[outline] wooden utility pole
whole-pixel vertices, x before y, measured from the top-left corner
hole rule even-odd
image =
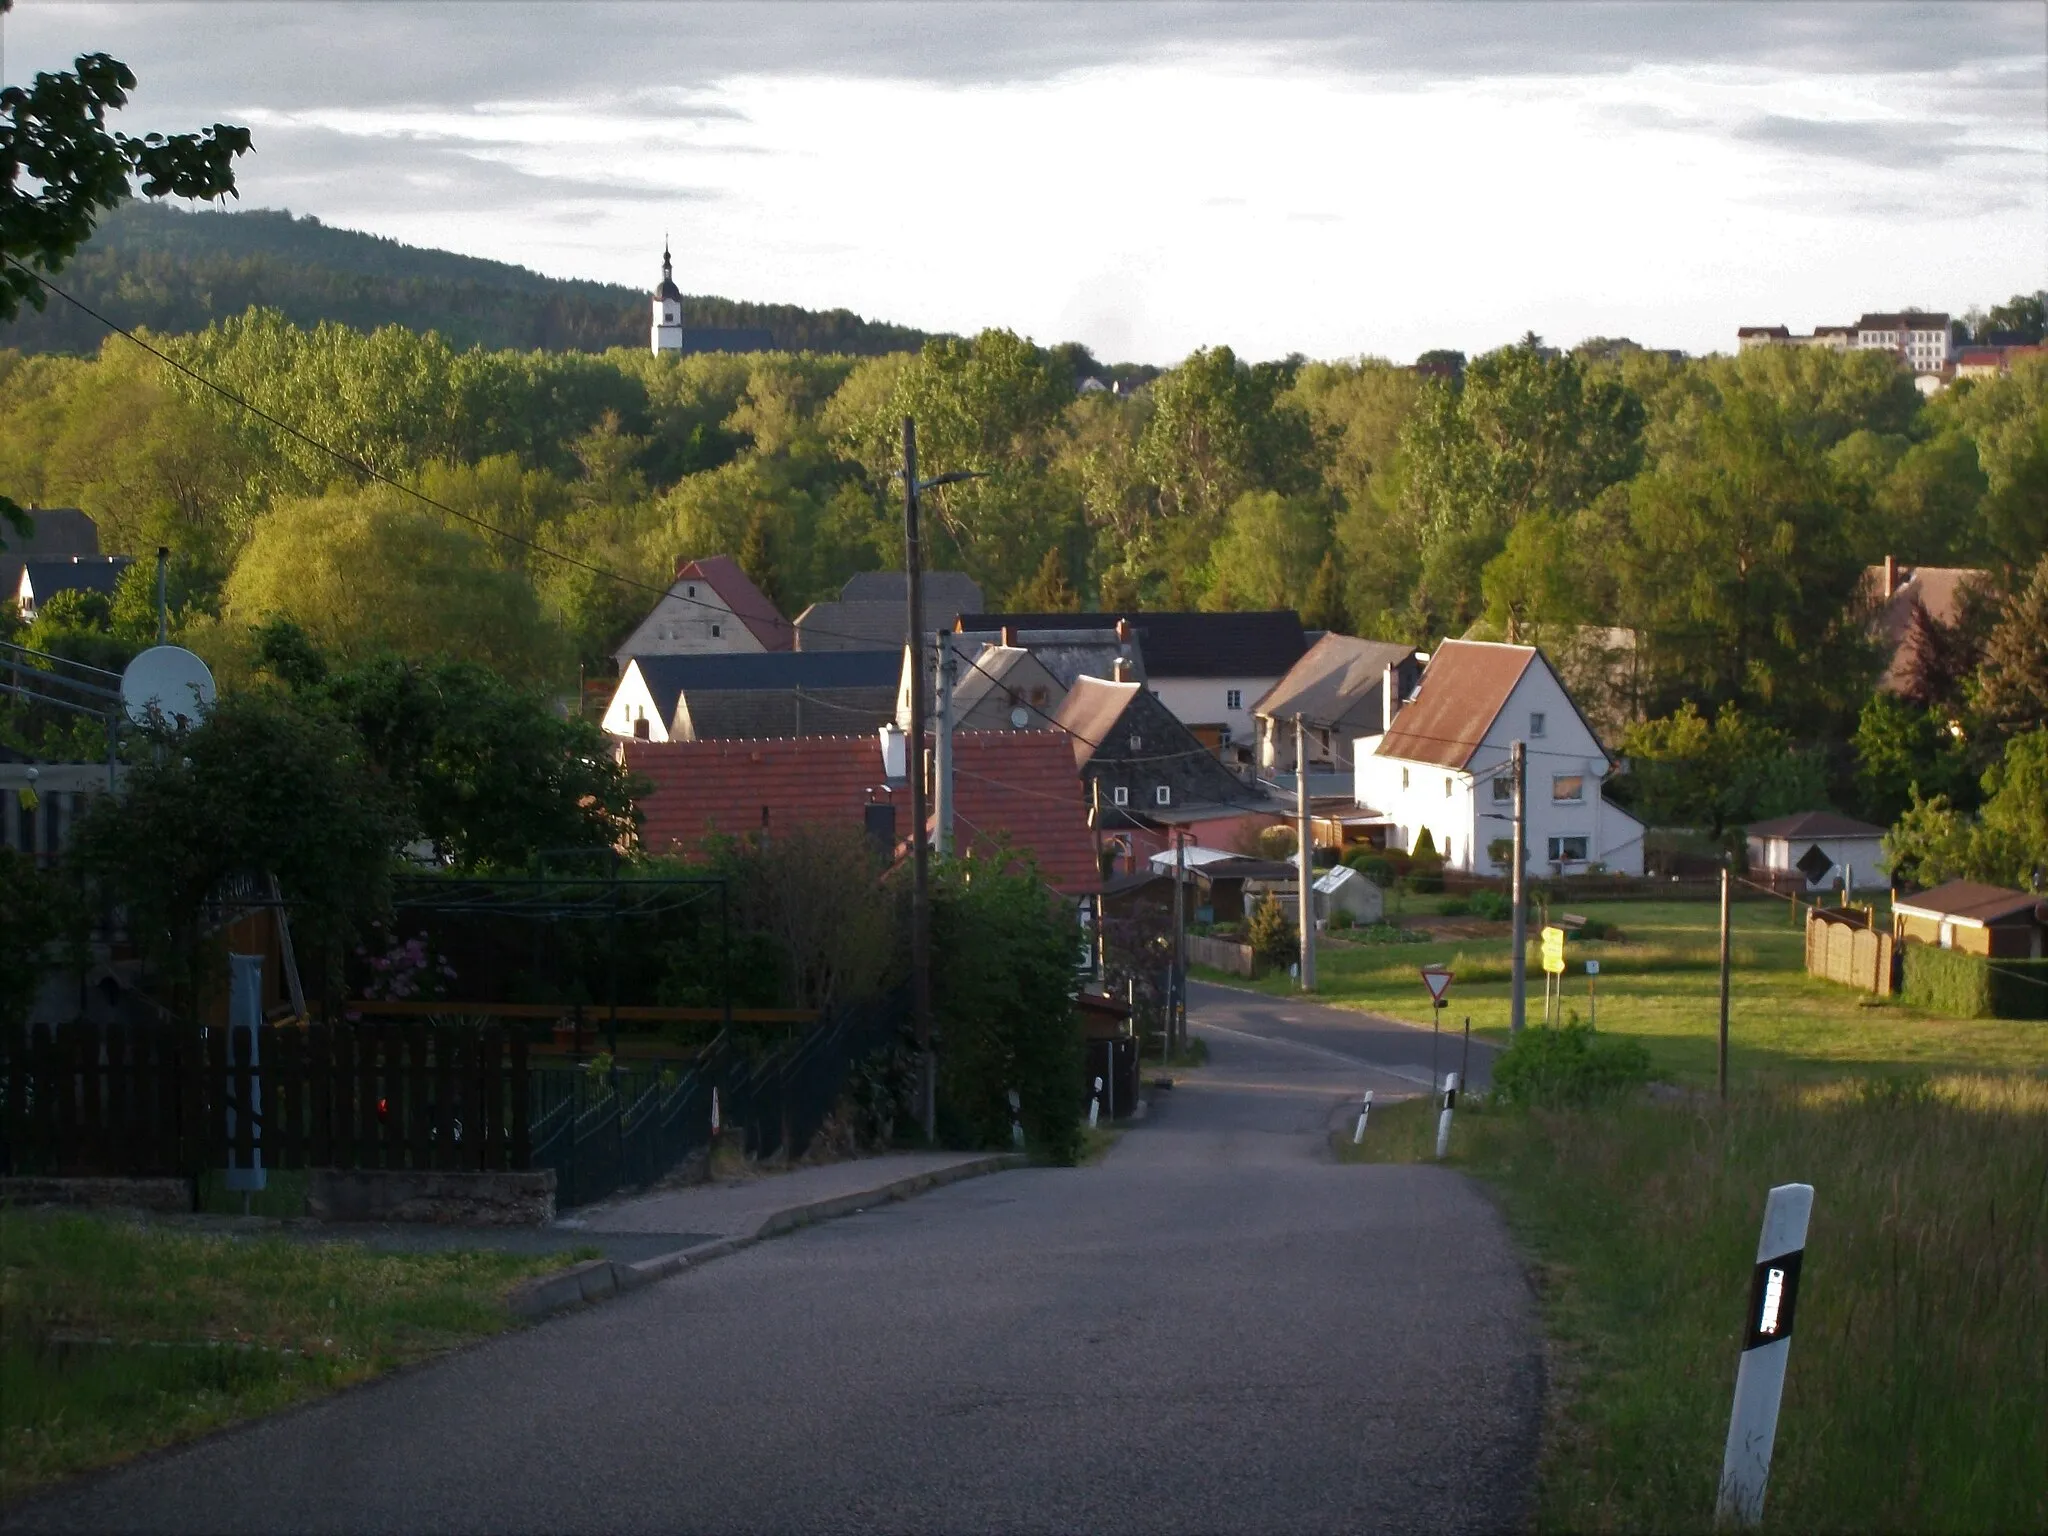
[[[925,774],[925,711],[923,693],[924,663],[921,563],[915,423],[908,415],[902,421],[905,498],[904,504],[905,558],[911,686],[906,768],[910,788],[912,861],[911,980],[913,1030],[920,1052],[919,1109],[926,1141],[935,1139],[935,1066],[932,1038],[930,953],[929,871]]]
[[[1296,798],[1299,953],[1299,989],[1305,991],[1315,991],[1315,934],[1313,878],[1313,834],[1308,785],[1308,765],[1303,717],[1297,712],[1295,723],[1297,793]]]
[[[1526,753],[1525,744],[1518,740],[1511,744],[1512,798],[1513,817],[1511,889],[1512,910],[1510,1026],[1512,1035],[1519,1034],[1524,1027],[1526,1010],[1526,916],[1524,892],[1524,868],[1526,861],[1525,807]]]
[[[1725,1102],[1728,1086],[1730,963],[1730,897],[1731,873],[1729,865],[1732,856],[1724,854],[1723,866],[1720,873],[1719,928],[1719,1016],[1717,1081],[1719,1097]]]

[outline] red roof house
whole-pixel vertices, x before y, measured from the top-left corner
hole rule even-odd
[[[638,802],[644,818],[642,842],[653,853],[688,852],[710,833],[747,834],[806,825],[866,826],[870,805],[893,806],[898,830],[907,833],[910,795],[906,784],[888,779],[877,735],[620,743],[625,766],[654,786]],[[955,841],[962,853],[989,855],[1000,842],[1031,854],[1048,883],[1066,895],[1095,891],[1099,879],[1079,774],[1065,736],[1051,731],[988,731],[955,734]]]

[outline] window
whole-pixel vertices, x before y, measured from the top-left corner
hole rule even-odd
[[[1237,710],[1241,708],[1241,689],[1227,689],[1226,694],[1226,709]]]
[[[1408,789],[1410,784],[1409,770],[1404,766],[1401,771],[1401,786],[1403,790]]]
[[[1155,790],[1155,804],[1162,806],[1171,805],[1171,789],[1165,785],[1158,785]]]
[[[641,740],[650,740],[650,723],[644,716],[633,721],[633,733],[635,738]]]
[[[1513,779],[1511,774],[1499,773],[1492,778],[1492,798],[1497,803],[1510,802],[1513,797]]]
[[[695,585],[688,585],[686,588],[686,595],[691,598],[695,598],[697,594],[697,590]]]
[[[716,638],[720,637],[722,632],[721,625],[717,622],[713,622],[710,627],[710,631],[711,637]]]
[[[1127,806],[1129,799],[1128,787],[1119,785],[1114,787],[1112,794],[1114,806]]]
[[[1446,776],[1444,783],[1444,791],[1447,798],[1451,797],[1453,790],[1453,780],[1450,776]]]
[[[1588,839],[1584,836],[1567,836],[1563,837],[1553,837],[1548,840],[1548,856],[1550,861],[1560,863],[1584,863],[1587,857]]]
[[[1137,752],[1142,750],[1142,738],[1140,734],[1136,733],[1132,733],[1128,738],[1129,748],[1132,752]]]
[[[1545,735],[1546,719],[1544,712],[1531,712],[1529,719],[1529,734],[1531,738],[1541,738]]]
[[[1553,776],[1552,787],[1553,801],[1559,803],[1577,803],[1583,801],[1583,776],[1578,774]]]
[[[1229,746],[1232,740],[1232,728],[1226,724],[1219,727],[1219,746]]]

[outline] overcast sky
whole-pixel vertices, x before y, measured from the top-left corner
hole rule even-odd
[[[1007,326],[1046,342],[1082,340],[1107,360],[1167,361],[1219,341],[1255,357],[1488,349],[1532,329],[1559,343],[1601,333],[1692,351],[1731,350],[1737,324],[1839,322],[1905,304],[1958,312],[2048,284],[2048,4],[1133,4],[339,4],[77,4],[21,0],[4,24],[7,82],[103,48],[137,71],[128,130],[246,122],[258,149],[239,169],[244,206],[287,207],[327,222],[573,276],[652,286],[666,232],[684,291],[831,308],[941,330]]]

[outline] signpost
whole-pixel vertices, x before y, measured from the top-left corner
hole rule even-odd
[[[1597,1009],[1596,980],[1599,973],[1599,960],[1586,960],[1585,969],[1588,979],[1589,1001],[1589,1028],[1597,1029]]]
[[[1553,982],[1553,978],[1561,978],[1564,968],[1564,953],[1565,931],[1561,926],[1545,925],[1541,931],[1541,959],[1546,978],[1545,1014],[1547,1023],[1553,1022],[1551,1015],[1554,995],[1561,1001],[1561,980]]]
[[[1432,1061],[1432,1094],[1437,1091],[1436,1064],[1436,1048],[1440,1026],[1440,1014],[1444,999],[1453,978],[1453,973],[1445,967],[1432,965],[1421,967],[1420,973],[1431,995],[1433,1012]]]

